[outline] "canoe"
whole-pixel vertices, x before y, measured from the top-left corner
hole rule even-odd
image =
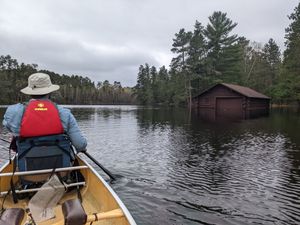
[[[135,221],[126,207],[117,195],[109,185],[81,156],[77,155],[77,159],[79,163],[78,167],[61,168],[62,172],[66,169],[73,170],[78,169],[84,177],[84,182],[80,182],[75,184],[77,188],[81,184],[80,191],[82,198],[81,205],[86,214],[86,224],[100,225],[136,225]],[[0,169],[0,204],[4,203],[4,209],[9,210],[15,208],[25,209],[21,211],[24,215],[21,223],[15,223],[24,225],[30,218],[30,212],[26,211],[28,207],[29,199],[27,198],[19,200],[14,204],[12,193],[8,191],[11,189],[10,183],[13,179],[13,183],[17,184],[20,176],[23,176],[25,172],[15,172],[12,180],[13,163],[8,162]],[[78,193],[74,187],[74,190],[65,193],[54,209],[55,217],[38,223],[40,225],[64,225],[66,218],[65,212],[63,210],[65,203],[73,199],[78,199]],[[26,192],[26,190],[17,190],[14,192],[19,193]],[[41,172],[45,173],[46,170],[42,171],[36,171],[37,175],[38,177]],[[0,225],[2,219],[1,216]]]

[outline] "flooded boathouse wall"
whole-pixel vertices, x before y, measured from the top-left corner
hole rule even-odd
[[[210,88],[198,95],[193,98],[192,103],[192,107],[197,110],[199,116],[206,118],[215,119],[220,117],[222,118],[245,119],[268,115],[269,113],[270,98],[250,88],[231,84],[222,83],[214,86]]]

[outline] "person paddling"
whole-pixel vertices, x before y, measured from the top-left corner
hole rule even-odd
[[[26,104],[19,103],[8,107],[4,116],[3,122],[3,126],[9,130],[15,138],[20,136],[27,137],[43,136],[64,133],[68,136],[72,144],[78,152],[86,150],[87,142],[83,136],[73,115],[70,110],[56,104],[49,99],[51,93],[58,90],[60,86],[52,84],[50,76],[44,73],[34,73],[28,77],[28,86],[22,89],[21,92],[31,96],[31,100]]]
[[[21,92],[31,96],[30,102],[23,104],[19,103],[8,107],[5,113],[3,121],[3,126],[9,130],[13,135],[16,144],[14,149],[18,153],[15,163],[19,171],[27,171],[49,169],[55,170],[56,168],[71,167],[75,159],[74,153],[82,152],[86,152],[87,141],[83,136],[73,115],[70,110],[56,104],[50,100],[50,93],[58,90],[60,86],[52,84],[50,76],[44,73],[34,73],[28,77],[28,86],[22,89]],[[22,184],[26,185],[42,182],[49,177],[49,173],[42,176],[25,176],[21,177]],[[65,177],[69,174],[65,173],[60,175]],[[74,146],[77,152],[74,152],[72,146]]]

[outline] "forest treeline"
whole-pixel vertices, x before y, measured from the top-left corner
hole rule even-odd
[[[264,45],[256,42],[252,42],[246,38],[233,33],[236,24],[224,13],[219,11],[212,14],[209,18],[208,24],[204,26],[198,21],[195,22],[193,31],[187,31],[183,28],[176,33],[173,40],[171,52],[175,53],[168,70],[163,66],[157,69],[155,66],[151,66],[147,63],[139,67],[139,69],[135,91],[138,101],[143,104],[167,104],[176,105],[189,103],[192,99],[192,97],[215,84],[220,82],[237,84],[250,87],[271,97],[273,103],[284,104],[288,104],[296,102],[300,103],[300,3],[289,17],[291,24],[285,29],[285,51],[281,54],[279,47],[271,37]]]
[[[19,90],[27,86],[28,75],[38,72],[44,72],[49,74],[53,83],[60,85],[59,91],[52,93],[50,97],[58,103],[67,104],[135,104],[135,98],[133,94],[133,89],[128,87],[122,87],[121,83],[116,81],[112,85],[106,80],[103,82],[97,82],[96,84],[87,77],[84,77],[76,75],[69,76],[65,75],[61,75],[47,70],[38,70],[38,65],[34,64],[28,64],[20,63],[9,55],[3,56],[0,56],[0,104],[10,104],[18,102],[23,102],[27,101],[29,97],[21,93]]]

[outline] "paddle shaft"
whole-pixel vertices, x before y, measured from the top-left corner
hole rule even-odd
[[[87,221],[85,222],[92,222],[100,220],[110,219],[115,218],[119,218],[124,216],[124,214],[121,209],[114,209],[116,210],[112,210],[107,212],[98,213],[90,215],[87,216]]]
[[[86,152],[82,152],[90,159],[105,172],[112,180],[116,180],[115,179],[114,175],[104,167],[93,157],[87,152],[85,151]]]
[[[0,138],[0,140],[4,141],[5,142],[10,144],[11,142],[2,138]]]

